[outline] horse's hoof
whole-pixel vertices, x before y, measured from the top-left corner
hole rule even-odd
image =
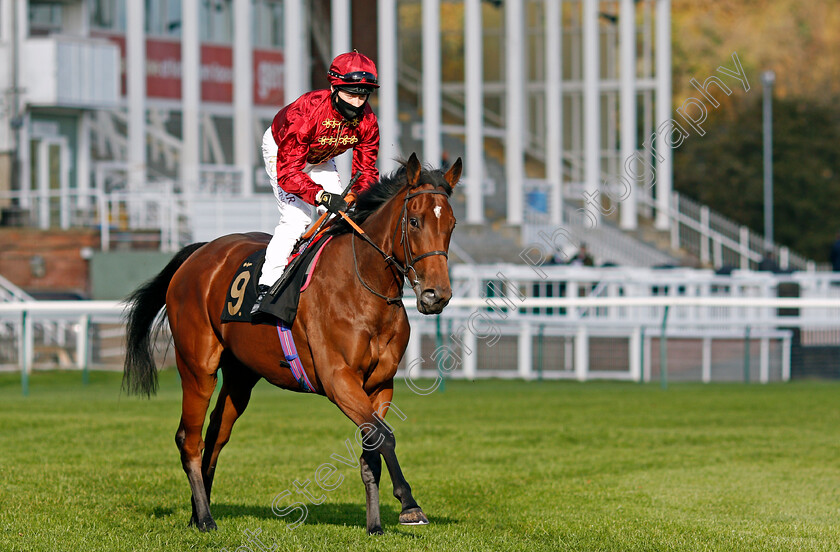
[[[380,527],[378,526],[372,529],[368,529],[368,534],[371,535],[384,535],[384,530]]]
[[[217,526],[214,520],[210,518],[201,522],[197,522],[194,518],[192,518],[189,525],[192,527],[196,527],[200,532],[207,532],[213,530],[217,530]]]
[[[421,508],[417,507],[401,512],[399,519],[399,523],[403,525],[428,525],[429,521],[423,512]]]

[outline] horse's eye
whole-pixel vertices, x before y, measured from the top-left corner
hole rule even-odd
[[[419,227],[419,223],[418,219],[414,218],[410,218],[409,221],[409,223],[412,227],[417,228]]]

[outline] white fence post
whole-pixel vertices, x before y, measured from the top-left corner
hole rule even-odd
[[[532,364],[533,356],[532,337],[531,324],[525,320],[520,323],[520,330],[517,349],[518,353],[518,372],[520,377],[527,381],[533,379],[533,368]]]
[[[786,270],[789,268],[790,256],[790,252],[787,246],[780,247],[779,260],[779,265],[781,269]]]
[[[740,226],[740,268],[744,270],[750,270],[749,255],[750,251],[749,236],[749,228],[746,226]]]
[[[421,348],[422,334],[418,331],[412,331],[410,334],[408,343],[404,357],[404,364],[407,371],[419,360],[421,360]],[[408,377],[415,377],[410,373]],[[417,369],[422,369],[419,365]]]
[[[642,382],[642,373],[641,350],[642,345],[641,340],[641,327],[636,326],[633,330],[629,338],[629,369],[631,381]]]
[[[674,191],[671,196],[671,207],[670,211],[671,225],[671,231],[670,236],[671,244],[671,248],[675,251],[679,250],[680,246],[680,242],[679,231],[681,215],[679,208],[680,198],[679,192]]]
[[[763,336],[760,341],[760,382],[764,384],[769,383],[769,338]]]
[[[589,365],[589,348],[588,331],[586,326],[580,325],[577,330],[574,347],[575,347],[575,372],[577,381],[585,381],[588,379]]]
[[[710,229],[710,214],[709,207],[704,205],[700,210],[700,222],[701,228],[699,233],[700,245],[700,261],[703,266],[707,266],[710,261],[709,243]]]
[[[702,383],[711,383],[711,364],[712,344],[712,340],[708,337],[704,337],[702,341]]]
[[[77,368],[84,369],[89,366],[89,341],[90,315],[84,314],[79,317],[78,328],[76,339],[76,351],[77,355],[76,362]]]
[[[97,201],[99,218],[100,234],[100,245],[102,251],[108,251],[110,243],[110,232],[108,203],[105,192],[101,189],[97,189]]]
[[[20,347],[21,355],[21,368],[23,373],[28,377],[31,373],[34,356],[34,335],[32,319],[32,314],[24,310],[21,314],[21,343]]]
[[[782,381],[789,381],[791,377],[791,338],[789,334],[782,338]]]
[[[477,375],[477,353],[477,337],[469,328],[465,326],[462,353],[464,377],[470,380],[475,380]]]

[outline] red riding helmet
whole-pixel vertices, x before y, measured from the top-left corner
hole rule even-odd
[[[331,85],[349,92],[359,94],[370,94],[373,88],[378,88],[376,67],[372,60],[364,55],[355,51],[338,55],[333,61],[328,72],[328,77]]]

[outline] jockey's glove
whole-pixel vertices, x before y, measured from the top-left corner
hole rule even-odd
[[[328,211],[334,214],[337,214],[341,211],[347,211],[348,206],[344,199],[338,194],[331,193],[321,190],[316,196],[316,204],[324,206]]]

